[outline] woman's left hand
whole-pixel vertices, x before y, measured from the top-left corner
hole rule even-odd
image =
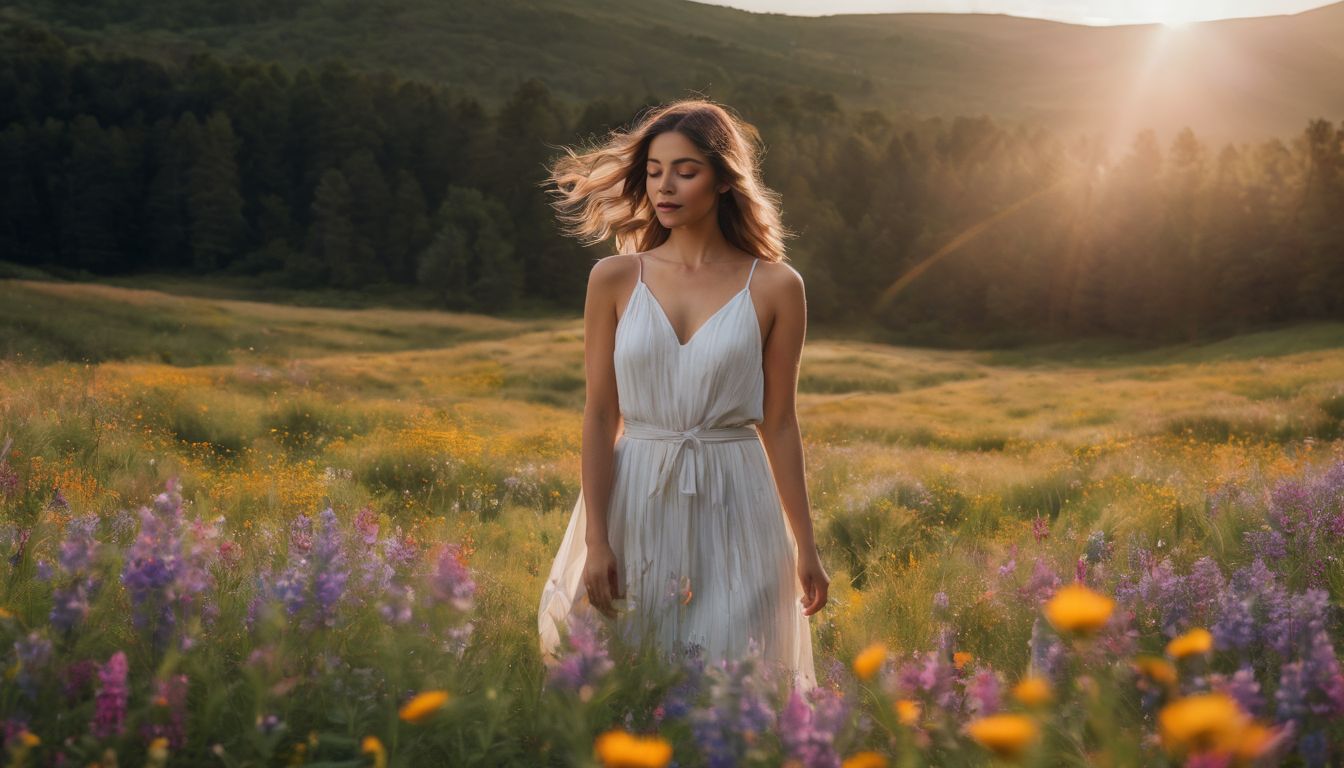
[[[830,579],[820,561],[819,554],[814,546],[806,548],[799,556],[797,570],[804,594],[800,601],[803,606],[803,615],[808,616],[813,615],[826,605],[828,589]]]

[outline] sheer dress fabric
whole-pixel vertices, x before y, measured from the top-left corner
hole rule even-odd
[[[542,656],[551,664],[571,616],[578,614],[606,623],[626,641],[637,644],[646,636],[664,651],[697,643],[707,663],[743,657],[752,644],[764,660],[780,664],[801,692],[816,686],[809,624],[801,609],[802,589],[796,574],[796,548],[757,429],[763,415],[762,338],[750,289],[754,261],[743,286],[683,344],[643,278],[642,258],[639,279],[617,324],[613,354],[623,430],[614,448],[613,477],[608,513],[608,532],[627,606],[614,621],[591,607],[581,578],[587,551],[585,501],[581,490],[542,592],[537,616]]]

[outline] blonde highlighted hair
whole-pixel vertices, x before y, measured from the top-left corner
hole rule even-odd
[[[596,144],[576,150],[563,146],[564,155],[550,165],[548,178],[542,183],[555,198],[550,205],[557,210],[563,233],[577,238],[585,245],[593,245],[614,236],[617,254],[646,252],[666,241],[670,232],[659,220],[646,192],[646,167],[650,144],[655,137],[670,130],[686,136],[709,160],[719,183],[729,183],[730,189],[719,197],[718,223],[727,240],[735,246],[768,262],[785,261],[784,239],[794,235],[782,225],[779,194],[764,185],[760,177],[759,160],[764,150],[758,130],[723,106],[701,98],[678,99],[644,111],[628,129],[614,129]]]

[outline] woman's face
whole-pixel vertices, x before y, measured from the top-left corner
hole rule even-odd
[[[646,191],[660,222],[668,228],[687,225],[715,213],[719,195],[731,187],[725,183],[716,183],[714,171],[708,160],[687,137],[675,130],[657,135],[650,144],[646,170]],[[674,204],[679,207],[663,207],[664,202]]]

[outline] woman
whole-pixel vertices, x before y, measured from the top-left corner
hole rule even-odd
[[[805,330],[805,289],[800,275],[785,263],[777,196],[760,182],[758,132],[715,103],[687,98],[650,110],[628,131],[614,131],[602,145],[580,154],[568,149],[550,170],[566,232],[591,245],[614,234],[618,254],[598,260],[590,272],[585,307],[586,402],[583,423],[581,491],[541,597],[539,623],[542,654],[549,664],[571,615],[605,616],[628,642],[651,640],[666,651],[697,643],[709,662],[742,657],[753,645],[764,660],[783,666],[803,691],[816,685],[808,618],[826,605],[829,580],[815,545],[795,403],[797,376]]]

